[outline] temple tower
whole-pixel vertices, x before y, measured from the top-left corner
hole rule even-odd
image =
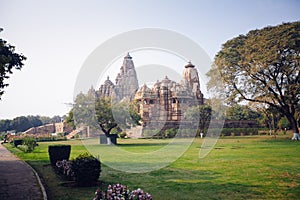
[[[116,82],[115,90],[116,96],[119,100],[121,100],[125,98],[129,98],[131,101],[139,87],[138,82],[137,76],[132,58],[129,54],[129,53],[124,57],[123,64],[122,66],[121,66],[119,74],[117,75]]]
[[[198,74],[197,70],[194,65],[190,62],[186,65],[184,70],[182,74],[182,85],[190,92],[191,92],[193,96],[195,96],[198,102],[198,104],[202,105],[204,103],[203,100],[203,95],[201,92],[200,87],[200,83]]]

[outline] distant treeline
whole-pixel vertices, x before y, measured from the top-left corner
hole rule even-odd
[[[37,127],[45,124],[61,122],[61,120],[65,117],[55,116],[51,117],[43,116],[34,116],[28,115],[30,116],[23,116],[17,117],[11,120],[10,119],[6,119],[0,120],[0,132],[5,132],[9,131],[22,132],[32,127]]]

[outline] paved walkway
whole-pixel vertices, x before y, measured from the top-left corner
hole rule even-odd
[[[20,199],[29,200],[41,200],[45,199],[43,193],[43,187],[40,186],[40,182],[37,176],[35,171],[27,164],[19,159],[11,153],[0,143],[0,200],[16,200]]]

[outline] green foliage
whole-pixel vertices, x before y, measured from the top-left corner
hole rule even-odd
[[[28,116],[23,116],[17,117],[11,120],[7,119],[0,120],[0,132],[3,131],[7,131],[14,130],[17,132],[22,132],[32,127],[37,127],[46,124],[52,123],[56,123],[61,122],[61,117],[59,116],[55,116],[51,118],[50,117],[40,116],[34,116],[30,115]]]
[[[198,125],[199,129],[203,131],[206,127],[207,128],[212,116],[212,110],[211,106],[207,105],[201,105],[199,106],[193,106],[188,108],[185,112],[185,117],[186,119],[196,123],[198,123]]]
[[[71,165],[72,170],[74,173],[75,179],[78,185],[81,186],[88,186],[95,185],[97,182],[100,175],[101,169],[101,164],[100,160],[92,156],[92,155],[88,153],[84,153],[79,155],[76,159],[72,160]]]
[[[221,131],[222,136],[239,136],[254,135],[258,135],[258,128],[222,128]],[[220,129],[212,129],[208,130],[211,131],[215,134],[220,131],[220,130]]]
[[[36,143],[35,138],[33,137],[29,137],[27,136],[23,138],[23,145],[26,145],[28,147],[27,152],[32,152],[37,144]]]
[[[96,117],[100,127],[101,127],[101,130],[107,135],[109,135],[112,129],[116,128],[118,125],[115,119],[113,114],[112,109],[111,99],[102,97],[102,98],[96,100],[96,106],[95,104],[96,113]]]
[[[6,131],[11,130],[11,125],[10,127],[11,123],[11,120],[6,119],[4,120],[0,120],[0,133],[2,131]]]
[[[21,54],[15,53],[15,47],[7,43],[8,42],[0,38],[0,101],[2,96],[4,92],[4,88],[8,86],[9,85],[3,81],[6,81],[4,80],[9,78],[9,74],[13,74],[12,70],[14,69],[21,70],[22,66],[24,65],[23,62],[24,61],[26,60],[26,57]],[[2,30],[4,29],[0,29],[0,33]]]
[[[132,126],[140,125],[140,121],[141,119],[140,115],[138,115],[136,106],[134,102],[133,103],[131,102],[125,101],[118,103],[113,103],[110,98],[101,97],[100,99],[96,99],[95,109],[96,111],[96,117],[99,125],[102,131],[107,135],[111,134],[111,131],[115,129],[119,131],[119,130],[123,130]]]
[[[165,130],[165,137],[170,138],[171,138],[175,137],[177,133],[177,129],[173,128]]]
[[[48,152],[50,160],[52,166],[55,166],[57,161],[60,160],[68,160],[70,156],[71,148],[71,146],[69,145],[64,145],[60,144],[58,145],[49,145],[48,148]]]
[[[120,138],[126,138],[127,135],[126,132],[121,132],[118,134]]]
[[[98,129],[99,127],[96,116],[95,117],[96,111],[96,104],[97,104],[95,95],[95,91],[92,87],[88,92],[89,93],[85,94],[81,93],[76,96],[73,109],[71,110],[68,117],[67,118],[72,125],[73,122],[75,126],[79,126],[84,125],[88,126],[92,129]]]
[[[18,117],[14,118],[11,124],[11,127],[14,127],[14,130],[17,132],[22,132],[32,127],[32,125],[28,119],[29,118],[24,117],[26,116],[20,116],[22,117]]]
[[[73,110],[72,108],[65,119],[65,122],[71,127],[74,129],[76,129],[76,127],[73,115]]]
[[[257,112],[251,109],[250,107],[236,104],[229,107],[226,112],[226,119],[231,120],[259,120],[262,116]]]
[[[277,26],[264,28],[260,30],[254,30],[250,31],[245,35],[241,35],[228,41],[223,45],[221,50],[217,54],[215,58],[213,67],[208,73],[210,80],[208,84],[208,88],[214,91],[218,91],[222,97],[228,97],[226,102],[240,102],[244,101],[257,103],[274,108],[286,116],[294,130],[298,132],[297,128],[296,113],[300,106],[300,81],[299,77],[300,71],[300,47],[299,43],[300,37],[300,22],[286,23]],[[216,84],[219,80],[223,80],[223,85]]]
[[[278,127],[283,130],[291,128],[290,127],[290,123],[286,117],[282,117],[279,121],[278,123]]]

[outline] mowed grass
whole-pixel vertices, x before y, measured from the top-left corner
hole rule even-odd
[[[288,135],[277,137],[277,140],[269,136],[261,136],[226,138],[220,138],[210,153],[205,158],[199,159],[199,153],[203,139],[196,138],[192,144],[182,156],[168,166],[157,170],[145,173],[128,173],[110,168],[103,163],[99,187],[105,188],[109,184],[120,183],[126,185],[131,189],[135,189],[140,188],[152,195],[154,199],[160,199],[164,200],[171,199],[299,199],[300,195],[300,142],[290,140]],[[43,180],[45,185],[50,199],[92,199],[95,191],[97,187],[88,187],[84,188],[74,187],[68,187],[66,183],[61,180],[55,175],[50,166],[47,149],[49,145],[54,143],[40,142],[38,147],[31,153],[25,154],[14,148],[8,146],[10,150],[26,161],[35,168]],[[159,150],[166,146],[171,140],[152,140],[140,139],[140,140],[128,139],[124,140],[118,139],[119,147],[125,151],[139,153],[146,153]],[[72,145],[71,158],[75,158],[79,154],[87,151],[79,140],[58,142]],[[115,163],[120,162],[116,156]],[[104,145],[100,148],[110,148]],[[101,150],[99,154],[101,161]],[[110,162],[114,161],[113,157]]]

